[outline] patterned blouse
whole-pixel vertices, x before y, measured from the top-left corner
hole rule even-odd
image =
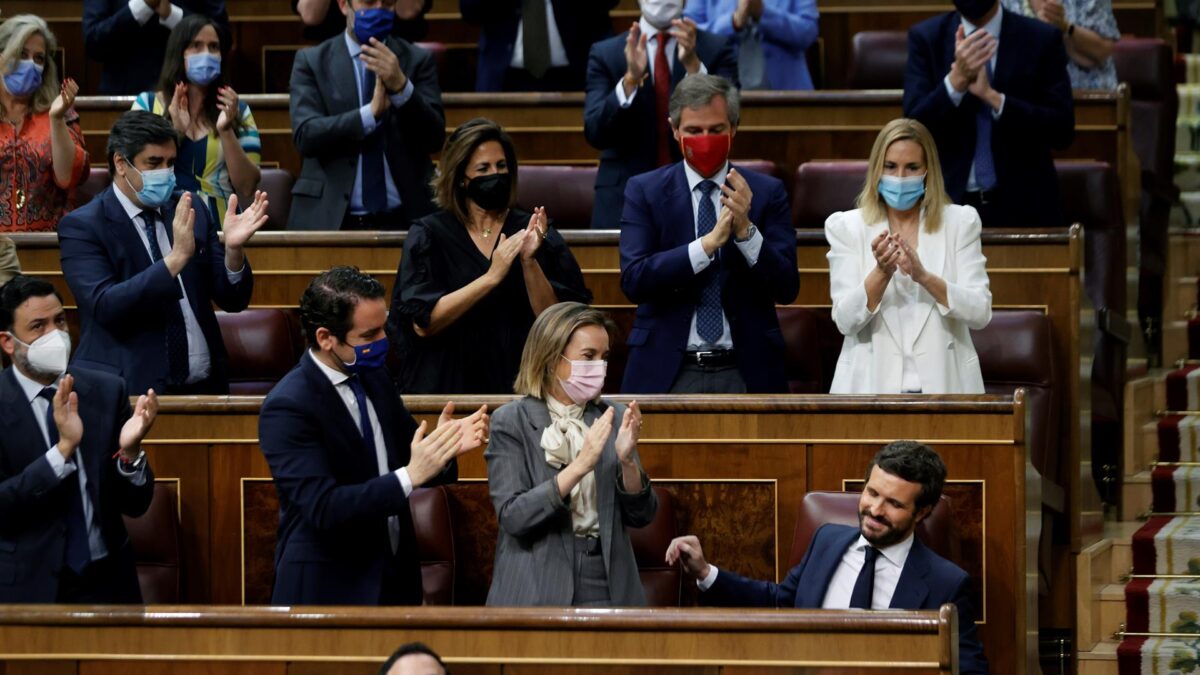
[[[184,136],[181,140],[175,166],[178,188],[192,191],[203,196],[209,212],[219,223],[223,223],[228,199],[235,192],[225,161],[223,148],[218,133],[214,129],[206,136],[194,141]],[[261,165],[261,142],[254,118],[248,105],[239,99],[241,128],[238,134],[239,144],[254,165]],[[152,92],[144,92],[136,97],[132,109],[150,111],[159,115],[166,115],[166,105],[163,99]]]
[[[1118,40],[1120,36],[1113,10],[1111,0],[1061,0],[1065,11],[1065,18],[1067,22],[1093,31],[1105,39]],[[1088,89],[1111,90],[1117,88],[1118,80],[1114,61],[1111,56],[1096,68],[1085,68],[1068,57],[1068,71],[1073,89]],[[1002,9],[1033,18],[1037,18],[1029,0],[1002,0]]]
[[[89,172],[88,155],[76,112],[72,109],[67,114],[67,127],[75,148],[70,178],[66,185],[58,183],[53,170],[53,155],[51,145],[51,123],[48,111],[28,116],[19,130],[12,124],[0,121],[0,232],[54,231],[60,218],[75,207],[76,189],[86,178]]]

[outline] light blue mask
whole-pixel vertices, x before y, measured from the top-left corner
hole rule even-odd
[[[925,181],[926,175],[922,174],[918,176],[900,177],[884,175],[880,177],[878,191],[890,208],[904,211],[911,209],[925,194]]]
[[[13,96],[22,97],[31,95],[41,86],[44,67],[30,59],[18,61],[8,74],[4,75],[4,86]]]
[[[187,55],[185,60],[187,77],[190,82],[202,86],[206,86],[215,80],[221,74],[221,59],[219,55],[205,52]]]
[[[173,168],[167,168],[143,171],[138,170],[130,164],[126,164],[142,177],[143,188],[135,193],[140,203],[149,208],[159,208],[168,202],[175,189],[176,179]],[[126,175],[126,181],[130,188],[133,188]]]

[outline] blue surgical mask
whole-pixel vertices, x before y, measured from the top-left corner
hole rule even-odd
[[[884,175],[880,177],[878,191],[890,208],[904,211],[911,209],[925,194],[925,182],[926,174],[916,176],[900,177]]]
[[[41,85],[44,66],[36,64],[33,60],[26,59],[15,63],[9,73],[4,76],[4,86],[13,96],[24,97],[33,94]]]
[[[387,336],[373,342],[353,347],[355,354],[355,361],[351,363],[344,363],[347,371],[356,374],[361,374],[381,368],[385,365],[389,347]]]
[[[360,44],[367,44],[372,37],[381,41],[391,34],[395,16],[394,10],[389,8],[372,8],[356,11],[354,15],[354,24],[353,28],[355,36]]]
[[[141,204],[149,208],[159,208],[168,202],[175,189],[176,179],[173,168],[168,168],[140,171],[127,162],[128,167],[142,176],[143,188],[135,193]],[[134,188],[126,175],[125,179],[130,188]]]
[[[221,59],[219,55],[205,52],[187,55],[185,59],[187,77],[190,82],[202,86],[206,86],[215,80],[221,73]]]

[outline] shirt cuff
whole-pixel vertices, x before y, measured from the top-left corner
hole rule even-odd
[[[763,239],[760,231],[755,227],[753,233],[750,238],[745,241],[739,241],[734,237],[734,244],[742,254],[750,267],[754,267],[760,255]]]
[[[623,85],[623,75],[622,78],[617,82],[615,91],[620,108],[628,108],[632,103],[637,95],[638,89],[637,87],[634,88],[633,93],[626,97]]]
[[[238,284],[242,279],[245,269],[245,263],[243,262],[242,268],[237,271],[231,271],[226,266],[226,272],[229,283],[234,284]]]
[[[390,104],[394,107],[401,107],[407,103],[411,98],[414,92],[414,87],[411,78],[407,78],[405,87],[398,93],[389,95]]]
[[[172,5],[171,9],[167,17],[163,18],[160,18],[160,23],[167,28],[172,30],[179,24],[183,17],[183,11],[180,7]],[[169,0],[160,0],[165,2]]]
[[[406,468],[402,467],[393,472],[399,481],[406,497],[409,497],[414,488]]]
[[[1003,113],[1005,105],[1006,99],[1006,94],[1000,94],[1001,99],[1000,106],[992,111],[993,119],[999,119]]]
[[[688,254],[694,274],[698,274],[708,267],[711,263],[713,259],[706,254],[699,238],[688,244]]]
[[[708,71],[706,66],[702,60],[700,66],[698,73],[699,74],[708,74]]]
[[[953,86],[950,81],[949,75],[946,75],[944,79],[944,85],[948,95],[952,102],[956,107],[960,105],[965,95],[965,92],[958,92]]]
[[[61,480],[70,475],[76,470],[75,464],[66,460],[56,446],[51,446],[44,455],[56,477]]]
[[[144,485],[146,481],[145,469],[146,463],[143,461],[140,466],[132,471],[126,470],[122,461],[118,457],[116,461],[118,473],[124,477],[132,484],[136,486],[140,486]]]
[[[699,590],[703,592],[709,590],[716,580],[718,575],[718,567],[710,563],[709,566],[710,569],[709,574],[702,579],[698,579],[696,583]]]
[[[141,25],[145,24],[154,16],[155,12],[150,6],[146,4],[145,0],[130,0],[128,6],[134,19]]]
[[[365,104],[360,107],[360,116],[363,128],[364,135],[368,135],[372,133],[378,124],[371,110],[371,104]]]

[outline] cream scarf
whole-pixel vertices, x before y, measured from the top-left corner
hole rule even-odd
[[[584,406],[563,404],[552,397],[547,397],[546,402],[552,423],[543,431],[540,444],[545,453],[545,461],[557,470],[571,463],[582,449],[588,427],[583,419]],[[598,498],[594,471],[589,473],[571,490],[570,497],[573,531],[576,536],[599,536]]]

